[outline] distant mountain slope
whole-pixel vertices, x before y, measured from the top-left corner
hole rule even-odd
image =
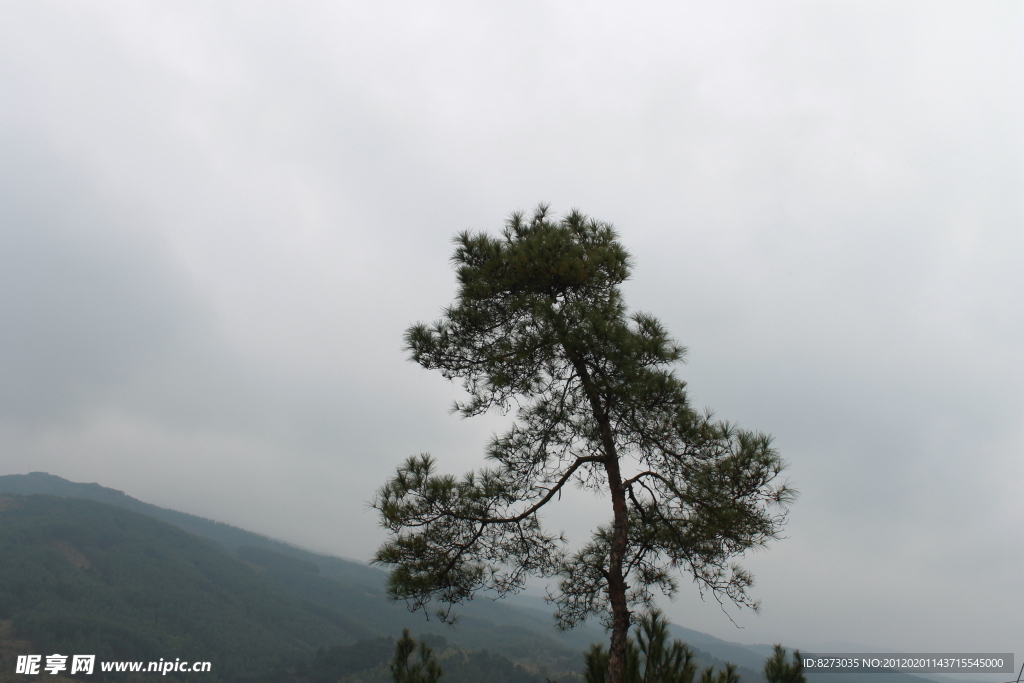
[[[135,511],[176,526],[186,531],[216,541],[233,552],[242,546],[254,546],[294,556],[316,564],[325,574],[341,578],[348,582],[379,586],[383,579],[383,573],[364,564],[313,553],[289,544],[262,535],[198,516],[156,506],[131,497],[118,490],[104,487],[96,483],[76,483],[42,472],[35,472],[25,475],[0,475],[0,493],[29,494],[43,494],[92,500]]]
[[[22,496],[0,496],[0,619],[10,620],[16,634],[50,653],[89,653],[108,660],[157,660],[168,657],[216,662],[215,680],[256,675],[282,659],[308,657],[319,647],[369,637],[374,634],[354,619],[341,613],[330,613],[295,598],[253,568],[205,540],[147,516],[93,501],[40,495]]]
[[[591,627],[560,634],[554,630],[551,612],[519,607],[485,598],[478,599],[460,608],[461,619],[457,628],[452,629],[433,620],[427,622],[422,614],[410,614],[403,605],[390,602],[384,592],[386,575],[383,571],[355,562],[318,554],[248,531],[193,515],[158,507],[97,484],[74,483],[53,475],[37,472],[31,474],[0,476],[0,493],[44,494],[93,500],[132,510],[166,522],[189,532],[215,541],[297,596],[344,613],[358,615],[358,621],[375,635],[397,636],[404,627],[416,633],[435,633],[466,649],[490,649],[552,671],[574,669],[582,662],[582,652],[593,642],[606,640],[602,630]],[[302,565],[272,559],[273,555],[255,552],[256,548],[290,557],[316,567],[317,572],[301,571]]]
[[[339,588],[336,580],[319,576],[316,565],[255,546],[242,546],[234,556],[221,546],[140,513],[93,501],[44,495],[0,494],[0,681],[12,680],[14,661],[19,654],[94,653],[99,661],[155,662],[161,659],[212,662],[214,671],[197,676],[169,674],[166,679],[268,683],[335,683],[355,675],[365,683],[387,680],[394,638],[378,635],[374,627],[382,624],[389,635],[396,630],[385,620],[372,618],[380,606],[411,619],[377,595],[369,606],[358,590],[340,590],[321,601],[306,600],[299,594],[314,586]],[[453,683],[492,680],[503,683],[542,683],[543,671],[527,669],[499,653],[450,647],[443,636],[427,636],[436,647]],[[565,681],[578,680],[569,672],[579,661],[578,652],[560,652],[538,635],[511,628],[502,632],[509,645],[538,642],[532,661],[569,665],[551,670]],[[501,644],[494,624],[484,624],[492,631],[490,643]],[[107,674],[111,680],[136,680],[121,674]],[[338,596],[355,607],[351,612],[339,603]],[[105,680],[99,670],[90,679]]]
[[[490,650],[527,666],[541,676],[578,670],[582,662],[582,652],[593,642],[605,642],[608,636],[600,629],[589,625],[562,635],[555,632],[550,611],[534,599],[495,602],[482,597],[462,607],[460,625],[453,630],[388,601],[383,591],[385,573],[360,563],[314,553],[264,536],[197,516],[158,507],[97,484],[74,483],[39,471],[27,475],[0,475],[0,494],[42,494],[90,500],[140,513],[214,542],[233,557],[227,558],[253,574],[245,581],[262,581],[261,587],[289,603],[303,615],[292,618],[329,637],[323,644],[346,646],[358,639],[398,636],[404,627],[430,638],[440,637],[465,650]],[[701,667],[729,662],[735,663],[744,683],[761,683],[761,669],[771,646],[734,644],[690,629],[672,626],[672,635],[692,645]],[[809,674],[808,683],[923,683],[923,678],[901,674]],[[57,551],[73,566],[74,551],[58,544],[41,551],[52,559]],[[44,590],[61,591],[63,584],[57,581]],[[5,606],[0,597],[0,621]],[[146,548],[144,538],[134,542]]]

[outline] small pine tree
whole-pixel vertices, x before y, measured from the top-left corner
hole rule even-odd
[[[655,609],[642,615],[636,625],[636,639],[627,639],[622,683],[694,683],[697,671],[692,650],[680,640],[673,640],[669,646],[668,621],[659,610]],[[606,683],[609,655],[603,646],[595,644],[585,655],[585,669],[584,676],[586,683]],[[709,683],[739,683],[739,678],[735,673],[735,666],[730,664],[727,668],[733,677],[726,681],[720,676],[716,679],[711,668]]]
[[[637,627],[637,636],[638,646],[644,662],[644,670],[643,677],[639,679],[643,683],[693,683],[697,667],[693,662],[693,653],[686,644],[679,640],[673,640],[669,647],[668,621],[659,610],[654,609],[640,617]]]
[[[724,669],[719,672],[718,679],[718,683],[739,683],[740,677],[738,673],[736,673],[736,665],[727,662]]]
[[[764,676],[768,683],[806,683],[806,678],[803,673],[803,666],[799,650],[794,650],[791,663],[786,661],[787,650],[779,644],[775,644],[772,656],[765,661],[764,670]]]
[[[584,683],[606,683],[609,663],[609,653],[602,645],[593,644],[588,652],[584,654],[585,662]],[[639,671],[639,654],[635,643],[630,638],[626,644],[624,660],[623,683],[636,683],[640,682]]]
[[[418,642],[411,637],[408,629],[404,629],[402,637],[396,644],[395,655],[390,665],[392,676],[395,683],[436,683],[443,673],[441,668],[434,657],[431,648],[424,642]],[[419,650],[419,661],[410,663],[410,658],[417,649]]]

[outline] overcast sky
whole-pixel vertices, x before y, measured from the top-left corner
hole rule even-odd
[[[452,298],[451,236],[464,228],[498,231],[509,212],[549,201],[558,214],[574,207],[615,225],[637,264],[624,292],[630,307],[655,314],[690,352],[682,373],[696,405],[774,437],[801,497],[792,510],[787,539],[744,561],[756,576],[762,614],[730,610],[741,631],[688,583],[668,612],[677,623],[731,640],[812,646],[838,640],[898,651],[1015,651],[1024,657],[1024,377],[1023,22],[1020,2],[381,2],[175,2],[2,2],[0,50],[0,474],[39,471],[113,487],[148,502],[209,517],[323,551],[366,561],[384,537],[366,503],[404,457],[427,450],[456,474],[482,464],[482,447],[500,419],[462,420],[447,413],[457,388],[406,360],[400,339],[408,324],[434,319]],[[608,501],[577,492],[573,505],[548,516],[575,539],[610,516]]]

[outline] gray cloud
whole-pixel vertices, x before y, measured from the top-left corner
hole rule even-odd
[[[502,419],[460,422],[445,411],[456,390],[403,360],[400,337],[408,323],[434,317],[455,291],[447,261],[452,233],[465,228],[496,229],[508,213],[545,200],[613,221],[638,263],[626,300],[659,316],[692,353],[682,370],[695,402],[751,428],[772,432],[803,495],[793,511],[789,540],[748,560],[759,577],[763,616],[739,615],[744,632],[689,592],[671,610],[678,622],[736,640],[848,640],[897,649],[1012,649],[1019,640],[1022,447],[1021,41],[1018,5],[913,3],[571,4],[403,3],[383,6],[172,3],[10,5],[0,36],[0,179],[0,316],[0,451],[10,472],[44,470],[342,554],[366,558],[382,537],[364,503],[403,456],[429,449],[456,473],[480,464],[480,447]],[[578,536],[607,513],[599,498],[551,515]]]
[[[196,307],[172,276],[171,269],[155,246],[123,230],[130,217],[89,193],[89,180],[79,170],[66,168],[45,151],[13,147],[5,145],[0,194],[3,228],[0,232],[0,310],[5,330],[0,356],[0,406],[5,420],[51,421],[129,380],[133,373],[164,360],[197,315]]]

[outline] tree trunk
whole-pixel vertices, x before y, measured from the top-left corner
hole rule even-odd
[[[608,592],[612,615],[612,627],[606,683],[621,683],[625,666],[626,647],[630,622],[630,614],[626,598],[628,587],[622,571],[627,543],[627,508],[625,491],[622,480],[617,451],[609,418],[598,392],[593,384],[589,370],[580,357],[566,341],[565,324],[556,319],[556,325],[560,333],[560,340],[568,358],[578,375],[599,428],[604,454],[604,461],[613,507],[613,529],[607,577]]]
[[[628,586],[622,572],[627,540],[627,510],[625,492],[622,482],[617,455],[613,448],[605,464],[613,506],[613,533],[609,554],[608,581],[608,592],[612,614],[612,629],[609,656],[607,683],[621,683],[625,662],[626,645],[630,623],[630,614],[626,598]]]

